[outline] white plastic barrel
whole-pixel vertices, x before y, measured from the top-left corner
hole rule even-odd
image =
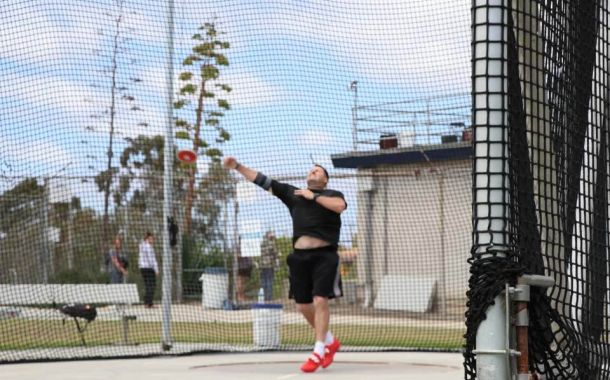
[[[227,297],[229,280],[228,279],[228,272],[223,268],[215,268],[206,268],[204,272],[199,279],[202,284],[202,304],[203,308],[216,308],[218,309],[223,308],[223,304]]]
[[[258,303],[252,305],[253,331],[253,342],[255,346],[267,348],[277,348],[280,346],[281,336],[281,322],[283,305],[279,304],[268,304]]]

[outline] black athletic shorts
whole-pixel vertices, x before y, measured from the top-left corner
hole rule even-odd
[[[319,296],[326,297],[330,299],[342,296],[341,281],[339,267],[339,258],[336,245],[312,249],[295,249],[294,252],[287,257],[287,263],[289,268],[290,290],[289,297],[294,299],[296,303],[301,304],[313,303],[313,296]]]

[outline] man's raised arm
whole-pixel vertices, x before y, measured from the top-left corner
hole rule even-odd
[[[235,170],[245,177],[249,182],[254,182],[257,176],[258,172],[246,166],[241,164],[232,156],[229,156],[224,159],[223,165],[224,163],[225,168]]]
[[[270,190],[271,186],[271,179],[267,177],[263,174],[248,167],[239,163],[233,156],[229,156],[225,158],[223,163],[226,168],[235,170],[241,174],[245,178],[249,181],[261,187],[266,190]]]

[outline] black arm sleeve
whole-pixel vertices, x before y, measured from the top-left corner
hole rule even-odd
[[[271,186],[271,182],[272,180],[262,173],[258,172],[253,182],[257,185],[261,187],[265,190],[269,190]]]

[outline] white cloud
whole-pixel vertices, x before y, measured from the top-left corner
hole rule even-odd
[[[308,130],[298,136],[296,140],[300,146],[313,148],[328,147],[337,144],[337,139],[330,133],[326,131]]]
[[[260,191],[253,183],[249,182],[238,182],[237,184],[236,191],[237,199],[240,204],[251,203],[257,201],[259,197],[258,195]]]
[[[10,163],[10,172],[5,173],[10,176],[21,176],[36,177],[51,176],[63,172],[73,164],[75,160],[65,148],[54,142],[44,139],[29,139],[22,135],[18,135],[6,133],[2,133],[1,137],[3,142],[2,155],[3,159]]]
[[[232,6],[221,0],[212,0],[203,4],[188,0],[176,2],[175,12],[176,50],[183,51],[190,49],[190,37],[201,23],[216,19],[222,30],[227,31],[227,39],[236,51],[243,50],[255,43],[264,43],[265,36],[295,36],[305,45],[325,47],[348,67],[366,76],[390,83],[433,83],[439,79],[450,80],[459,88],[470,85],[470,0],[436,1],[357,0],[349,3],[318,0],[290,3],[270,1],[263,7]],[[22,59],[31,59],[50,66],[58,58],[93,59],[87,55],[77,54],[75,49],[93,50],[105,40],[98,31],[112,29],[112,16],[118,11],[113,2],[99,3],[76,2],[72,5],[23,6],[22,2],[4,1],[0,7],[5,18],[3,22],[0,56]],[[141,56],[153,54],[157,62],[164,57],[167,44],[167,7],[152,3],[134,8],[127,1],[124,16],[124,29],[138,41],[153,44],[158,51],[142,50]],[[251,90],[249,99],[257,99],[257,83],[242,82]],[[51,17],[58,14],[62,17]]]
[[[268,70],[271,37],[285,38],[307,51],[323,51],[334,56],[346,69],[391,85],[433,87],[440,81],[442,86],[454,86],[456,90],[470,87],[470,0],[440,1],[357,0],[350,2],[335,2],[312,0],[299,2],[269,1],[262,6],[248,6],[244,3],[213,0],[203,3],[190,0],[177,0],[176,5],[176,61],[191,45],[190,36],[201,23],[212,20],[214,16],[232,46],[230,53],[231,64],[222,75],[223,81],[234,88],[228,99],[233,108],[254,107],[304,97],[285,88],[281,75],[270,80],[259,74]],[[0,12],[4,15],[0,35],[0,57],[14,61],[15,65],[3,63],[0,79],[4,85],[0,88],[0,111],[17,112],[14,101],[20,99],[33,106],[20,111],[28,122],[34,112],[41,114],[53,109],[55,128],[58,119],[67,124],[61,128],[82,128],[93,113],[107,108],[109,100],[108,90],[93,89],[88,82],[99,77],[69,76],[57,71],[74,69],[93,73],[108,61],[108,30],[112,30],[112,15],[117,13],[113,1],[83,2],[48,1],[34,6],[33,2],[4,0],[0,4]],[[125,29],[135,36],[136,43],[129,45],[131,56],[140,55],[138,64],[130,69],[142,79],[136,97],[143,109],[142,114],[151,127],[144,129],[133,126],[136,119],[124,112],[118,114],[117,124],[125,137],[145,133],[161,133],[166,123],[165,82],[165,48],[167,44],[167,8],[154,2],[137,4],[139,8],[125,8]],[[299,138],[304,145],[321,150],[338,142],[329,134],[324,136],[305,134]],[[250,49],[257,45],[263,48],[260,65]],[[295,68],[283,67],[287,70],[307,70],[303,62],[295,62]],[[97,47],[107,55],[89,53]],[[176,76],[180,71],[180,64],[175,64]],[[175,90],[182,84],[176,79]],[[279,55],[286,47],[280,46]]]
[[[94,105],[91,101],[99,99],[99,95],[88,86],[66,80],[56,76],[52,76],[46,77],[42,75],[31,74],[25,75],[12,74],[4,71],[0,73],[0,81],[2,85],[0,88],[0,97],[4,98],[3,103],[10,99],[16,99],[36,105],[56,109],[61,109],[66,112],[86,115],[94,109]]]
[[[344,12],[324,1],[309,1],[311,11],[305,18],[299,8],[282,8],[281,13],[264,22],[270,30],[277,30],[303,37],[308,40],[321,41],[329,45],[338,57],[348,64],[352,64],[363,74],[382,80],[395,80],[399,77],[411,82],[429,78],[434,82],[441,78],[448,78],[457,73],[465,73],[464,78],[453,78],[462,85],[470,83],[470,1],[463,0],[447,2],[421,1],[408,1],[364,0],[353,2],[348,11]]]
[[[200,24],[215,17],[232,45],[232,52],[236,55],[254,43],[262,43],[264,36],[292,36],[301,40],[305,49],[318,44],[332,54],[346,66],[366,77],[391,84],[431,85],[450,80],[456,88],[468,88],[470,84],[470,2],[466,0],[447,2],[423,1],[357,0],[347,4],[315,0],[289,5],[271,1],[264,7],[232,7],[224,1],[211,1],[205,5],[184,0],[176,3],[176,50],[178,55],[191,49],[190,37]],[[99,30],[112,30],[112,17],[118,11],[112,2],[88,5],[86,13],[81,6],[49,5],[42,7],[25,7],[10,1],[1,6],[7,20],[3,24],[1,56],[36,61],[43,65],[56,65],[56,59],[80,59],[93,62],[97,59],[94,54],[82,54],[84,50],[105,49],[108,37],[101,37]],[[131,46],[133,55],[148,65],[155,64],[154,73],[147,78],[155,86],[154,90],[165,89],[164,59],[167,42],[167,8],[150,5],[134,9],[126,8],[124,14],[124,32],[157,48]],[[236,88],[229,100],[236,106],[252,106],[276,101],[281,88],[266,82],[251,70],[246,71],[238,61],[235,68],[227,68],[225,81]],[[60,12],[63,23],[52,17],[56,12]]]
[[[62,112],[62,128],[76,132],[80,132],[88,125],[93,125],[98,132],[103,132],[108,128],[107,118],[96,121],[90,117],[107,110],[110,104],[110,94],[108,90],[97,89],[85,83],[57,77],[47,77],[40,75],[19,75],[0,72],[0,82],[4,84],[0,89],[0,108],[5,114],[5,118],[11,117],[13,121],[25,121],[37,114],[48,112],[52,110]],[[130,113],[129,106],[119,100],[117,104],[116,119],[116,126],[122,137],[134,137],[140,134],[161,134],[166,123],[165,110],[155,103],[151,104],[142,99],[138,105],[142,109],[138,114]],[[28,104],[28,108],[17,113],[13,103],[16,99]],[[148,127],[137,127],[139,120],[147,122]],[[32,127],[43,129],[51,126],[40,125]]]
[[[221,96],[222,91],[216,91],[218,96],[229,101],[232,108],[251,107],[265,104],[269,104],[278,100],[281,93],[282,99],[286,100],[286,91],[284,91],[278,86],[272,85],[259,78],[253,73],[245,71],[235,72],[230,71],[226,74],[221,74],[221,83],[225,83],[232,87],[232,92]],[[142,83],[148,93],[154,93],[164,96],[167,92],[167,82],[166,69],[162,66],[145,70],[141,75],[143,80]],[[178,79],[179,73],[184,70],[179,66],[175,68],[176,74],[174,80],[174,94],[177,94],[182,86],[187,83],[199,84],[191,81],[187,82]],[[214,86],[213,81],[209,85]],[[293,94],[295,97],[299,94]]]
[[[9,1],[3,2],[0,6],[0,12],[3,16],[0,43],[0,57],[21,59],[30,58],[36,60],[48,59],[53,60],[59,58],[60,52],[58,40],[56,37],[64,33],[58,25],[50,20],[48,16],[42,11],[38,10],[34,7],[28,7],[18,3]]]
[[[279,100],[280,93],[282,95],[282,99],[286,101],[286,91],[284,91],[278,86],[272,85],[256,77],[256,75],[248,72],[242,72],[234,74],[228,74],[224,80],[228,84],[232,87],[233,91],[229,94],[226,97],[233,107],[249,107],[272,103]]]
[[[17,61],[19,64],[34,63],[43,67],[56,67],[57,61],[69,59],[88,60],[95,48],[99,45],[101,36],[98,32],[99,28],[110,25],[110,19],[104,18],[101,9],[89,13],[76,6],[69,8],[64,4],[57,5],[52,2],[45,4],[39,4],[10,1],[3,1],[0,7],[0,12],[3,16],[0,43],[0,57]]]
[[[348,67],[366,77],[390,84],[401,84],[434,86],[442,83],[463,90],[470,87],[470,28],[471,0],[440,1],[430,0],[360,0],[348,2],[331,2],[324,0],[314,0],[290,3],[274,1],[266,2],[264,7],[228,6],[225,0],[211,0],[202,8],[198,3],[184,2],[179,15],[185,18],[185,25],[194,26],[196,22],[207,21],[214,15],[218,15],[217,21],[225,31],[229,31],[228,38],[236,50],[243,49],[257,42],[264,45],[265,38],[280,37],[296,37],[304,49],[324,48]]]

